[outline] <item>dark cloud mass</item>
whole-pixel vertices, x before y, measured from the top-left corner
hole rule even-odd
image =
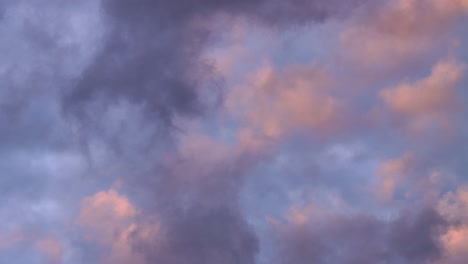
[[[216,1],[208,0],[186,1],[175,1],[145,0],[136,2],[124,0],[104,0],[101,7],[109,31],[103,42],[103,46],[90,65],[79,78],[77,85],[67,92],[64,102],[65,109],[79,112],[92,100],[102,100],[104,104],[112,104],[120,100],[126,100],[144,107],[147,114],[170,124],[174,115],[193,116],[200,114],[214,102],[218,101],[222,92],[220,87],[219,78],[209,63],[200,59],[200,53],[206,48],[213,36],[213,28],[218,21],[210,17],[219,14],[224,14],[236,16],[245,16],[253,20],[279,26],[297,25],[301,23],[321,21],[331,15],[341,13],[359,1],[349,1],[344,5],[336,1],[268,1],[264,0],[244,1]]]
[[[101,4],[102,13],[108,30],[101,47],[90,64],[79,77],[76,85],[67,90],[63,101],[65,111],[75,114],[80,118],[90,113],[95,119],[98,111],[88,111],[94,101],[111,107],[122,100],[141,107],[149,122],[172,126],[175,116],[195,117],[216,106],[222,96],[223,91],[217,74],[210,63],[200,58],[201,53],[214,39],[215,15],[244,16],[254,21],[282,27],[303,23],[321,21],[343,8],[337,1],[225,1],[201,0],[193,1],[150,1],[104,0]],[[234,164],[234,168],[227,164],[218,164],[220,168],[209,174],[207,181],[191,182],[194,186],[178,186],[177,179],[184,177],[201,178],[197,175],[182,175],[175,179],[156,180],[156,200],[168,202],[162,206],[156,206],[156,212],[166,212],[161,217],[167,221],[166,240],[161,247],[151,243],[140,247],[150,263],[241,263],[245,264],[254,263],[258,248],[257,239],[236,206],[239,181],[241,164]],[[197,174],[198,168],[189,166],[184,173]],[[170,217],[172,211],[181,211],[175,216]],[[212,202],[220,204],[213,208]],[[149,182],[143,179],[136,182]],[[136,239],[135,244],[141,243]]]
[[[135,231],[133,244],[137,252],[141,252],[145,257],[147,263],[166,263],[170,264],[187,263],[193,263],[197,264],[208,263],[218,263],[235,264],[240,263],[251,264],[255,263],[255,257],[259,249],[258,241],[250,227],[245,222],[239,212],[235,211],[231,208],[214,208],[194,207],[175,214],[170,218],[170,222],[166,223],[167,228],[163,228],[160,234],[149,241],[145,240],[139,239],[139,230]]]
[[[392,263],[431,263],[442,256],[442,249],[437,237],[446,230],[447,224],[433,208],[426,208],[417,212],[402,212],[398,219],[389,221],[376,219],[365,215],[349,216],[337,215],[318,220],[309,224],[290,227],[280,230],[280,236],[276,238],[278,242],[278,248],[277,263],[295,263],[299,264],[306,263]]]

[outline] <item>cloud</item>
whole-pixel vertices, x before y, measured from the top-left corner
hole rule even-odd
[[[156,224],[149,226],[138,222],[138,216],[140,212],[128,199],[127,197],[120,194],[114,188],[106,191],[101,191],[91,196],[83,198],[79,214],[75,222],[83,231],[83,238],[85,241],[96,242],[100,247],[99,257],[94,261],[99,261],[99,263],[115,263],[120,264],[133,263],[142,264],[146,263],[142,254],[134,249],[133,242],[136,230],[138,230],[138,238],[143,241],[149,236],[153,239],[158,235],[159,226]]]
[[[467,246],[468,240],[467,238],[468,234],[468,228],[464,226],[465,227],[454,227],[450,228],[448,232],[442,238],[442,242],[445,248],[446,253],[445,262],[441,261],[441,263],[446,263],[461,264],[465,262],[468,257],[467,250],[468,250]]]
[[[116,191],[111,189],[112,190],[99,192],[90,197],[85,197],[82,202],[81,210],[77,219],[77,224],[86,228],[90,229],[89,235],[91,239],[98,240],[104,242],[109,242],[113,240],[113,235],[115,232],[128,227],[136,215],[137,211],[127,198],[119,195]]]
[[[62,262],[63,258],[63,246],[59,240],[52,238],[45,238],[36,242],[36,249],[44,254],[46,258],[48,263],[52,263],[57,264]]]
[[[170,124],[174,116],[196,116],[216,102],[220,92],[217,88],[217,76],[213,74],[211,65],[201,61],[199,57],[213,35],[211,23],[217,23],[209,19],[215,14],[224,13],[247,17],[251,19],[284,26],[311,21],[321,21],[339,11],[342,5],[335,1],[328,2],[316,1],[299,1],[284,3],[280,1],[238,1],[234,3],[226,1],[217,2],[201,0],[188,3],[177,1],[151,1],[147,0],[136,3],[124,0],[102,1],[102,8],[108,30],[103,46],[94,59],[78,79],[76,86],[68,90],[63,100],[65,109],[77,113],[82,112],[82,108],[95,100],[101,100],[101,104],[113,104],[121,100],[143,106],[146,114]]]
[[[17,233],[16,232],[14,233],[8,232],[10,233],[5,232],[1,232],[3,233],[0,233],[0,248],[3,249],[14,246],[16,244],[24,240],[25,239],[23,234]]]
[[[31,263],[175,264],[234,263],[393,263],[462,262],[466,257],[465,189],[453,189],[463,181],[463,142],[466,136],[463,126],[456,123],[464,111],[461,87],[465,68],[462,58],[441,59],[426,77],[417,76],[426,65],[405,72],[405,61],[421,56],[431,62],[452,41],[453,29],[466,11],[466,1],[418,0],[377,1],[267,0],[216,1],[116,0],[65,2],[58,0],[45,0],[39,4],[23,0],[0,3],[0,52],[0,172],[0,262]],[[390,67],[404,73],[396,78],[380,82],[368,93],[355,92],[362,81],[353,74],[363,66]],[[337,65],[329,45],[336,36],[354,64]],[[377,113],[371,125],[360,119],[374,105]],[[448,144],[433,145],[450,132],[456,134]],[[292,204],[298,204],[283,218],[279,216]],[[317,23],[326,23],[316,31],[307,29]],[[320,203],[327,204],[302,208],[301,204]],[[446,183],[449,174],[456,182]],[[401,130],[413,137],[401,137]],[[312,53],[299,50],[311,47]],[[386,203],[374,203],[376,197]],[[435,137],[420,136],[426,132]],[[270,225],[263,221],[269,215]]]
[[[255,257],[259,249],[257,237],[238,206],[238,197],[246,171],[250,166],[252,155],[238,146],[193,133],[187,133],[181,139],[177,152],[165,158],[164,174],[153,184],[152,203],[145,212],[150,215],[155,211],[158,215],[158,222],[160,226],[160,236],[147,239],[139,239],[140,230],[136,229],[133,241],[133,246],[144,255],[147,263],[159,262],[168,263],[255,263]]]
[[[230,112],[243,123],[244,129],[240,135],[245,140],[249,140],[249,135],[262,139],[263,138],[275,140],[296,131],[305,130],[319,134],[334,132],[339,128],[341,119],[344,114],[344,105],[341,100],[333,96],[332,84],[333,80],[326,72],[319,67],[298,65],[299,66],[289,66],[283,70],[277,70],[270,67],[265,67],[257,71],[249,82],[235,89],[228,97],[227,106]]]
[[[453,192],[449,192],[441,198],[438,204],[438,211],[452,224],[448,230],[449,231],[440,238],[445,248],[446,254],[445,259],[445,263],[455,263],[453,264],[463,263],[468,258],[467,251],[467,246],[468,222],[468,189],[466,186],[462,186]]]
[[[358,18],[358,24],[345,28],[340,37],[341,46],[347,56],[359,66],[368,69],[396,69],[404,67],[403,63],[408,63],[436,48],[438,44],[445,45],[450,45],[453,40],[450,36],[452,26],[464,15],[468,12],[466,0],[451,0],[447,1],[433,0],[399,0],[395,1],[389,1],[385,4],[380,5],[377,11],[372,10],[364,19]]]
[[[461,81],[464,76],[465,65],[454,60],[449,59],[438,62],[433,68],[430,75],[426,77],[411,83],[402,83],[390,89],[385,89],[380,92],[380,96],[386,106],[394,117],[402,122],[405,130],[408,132],[416,134],[425,134],[424,131],[431,130],[435,127],[440,132],[450,132],[452,125],[451,118],[459,108],[456,107],[459,105],[457,86]]]
[[[380,187],[375,189],[375,194],[378,199],[384,202],[391,202],[395,194],[395,191],[408,180],[407,178],[412,174],[412,170],[414,170],[415,164],[416,159],[413,153],[405,153],[403,156],[383,162],[384,163],[380,164],[376,171],[376,175],[379,179]]]
[[[154,236],[148,241],[137,239],[134,242],[134,246],[145,255],[146,263],[155,263],[159,262],[168,263],[185,263],[189,262],[198,264],[205,263],[255,263],[255,256],[258,250],[258,243],[250,228],[238,213],[229,208],[217,208],[191,207],[184,211],[180,211],[172,215],[162,227],[163,239],[158,239]]]
[[[237,197],[249,159],[237,150],[220,160],[203,160],[198,153],[177,153],[167,165],[160,160],[161,156],[170,156],[177,150],[161,150],[167,138],[177,138],[179,134],[165,131],[175,126],[179,117],[187,118],[198,117],[217,106],[222,92],[219,86],[219,76],[213,73],[212,65],[199,57],[209,47],[216,34],[213,24],[219,19],[228,19],[237,16],[268,26],[283,28],[298,24],[320,22],[342,11],[339,2],[305,1],[286,3],[279,1],[169,1],[142,1],[136,2],[120,0],[86,1],[74,4],[51,0],[38,5],[24,1],[10,2],[2,15],[2,33],[9,37],[7,43],[2,42],[0,48],[9,51],[7,56],[2,57],[1,78],[5,88],[1,93],[1,107],[7,115],[0,117],[1,143],[5,142],[9,149],[1,149],[16,162],[1,165],[11,166],[11,177],[4,178],[8,191],[7,196],[16,201],[21,196],[29,196],[42,201],[43,196],[56,201],[62,215],[44,219],[36,220],[35,226],[60,224],[60,230],[69,220],[76,206],[80,210],[76,223],[85,236],[67,233],[75,240],[70,242],[75,248],[75,258],[96,261],[105,261],[100,252],[97,260],[91,245],[111,251],[133,252],[133,244],[149,243],[144,232],[154,240],[159,240],[157,224],[147,227],[135,218],[161,213],[161,220],[167,233],[169,252],[174,254],[179,251],[178,243],[192,242],[198,239],[178,230],[196,232],[200,229],[211,230],[203,222],[212,217],[223,227],[233,229],[227,233],[214,233],[212,239],[202,242],[204,250],[198,255],[187,248],[180,261],[194,258],[201,263],[206,258],[217,260],[253,262],[258,249],[257,240],[237,204]],[[100,188],[116,178],[105,170],[109,163],[122,170],[114,173],[120,175],[129,172],[125,179],[127,189],[140,188],[140,192],[152,196],[146,203],[155,204],[154,208],[135,209],[128,199],[114,190],[102,191],[79,202],[80,196]],[[50,152],[84,156],[76,166],[52,166],[65,162],[61,159],[52,159],[47,165],[60,171],[46,170],[41,178],[25,169],[30,157],[21,156],[15,160],[18,150],[30,153],[32,149],[42,154]],[[193,186],[184,185],[188,172],[194,173]],[[188,159],[185,171],[176,170],[180,159]],[[143,257],[160,258],[148,250],[137,254]],[[212,151],[212,145],[189,151]],[[191,202],[187,206],[183,191],[188,191]],[[62,186],[77,186],[69,194]],[[211,255],[210,248],[219,246],[218,253]],[[8,215],[16,213],[8,202]],[[171,224],[175,214],[183,219]],[[156,188],[160,193],[152,194]],[[56,174],[65,175],[61,179]]]
[[[313,210],[301,215],[300,219],[293,217],[293,221],[289,221],[285,223],[274,222],[273,227],[277,235],[275,239],[278,252],[273,263],[347,263],[426,263],[442,258],[443,250],[438,240],[440,234],[444,232],[447,223],[433,208],[421,208],[416,211],[402,211],[395,220],[382,220],[366,214],[350,215],[345,215],[327,212],[327,210]]]

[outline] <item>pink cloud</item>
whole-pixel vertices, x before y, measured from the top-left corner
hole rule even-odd
[[[340,36],[340,42],[345,54],[360,66],[367,67],[398,67],[403,62],[407,62],[416,56],[424,54],[438,44],[450,44],[455,43],[449,34],[454,23],[463,15],[468,13],[468,2],[464,0],[398,0],[389,2],[374,13],[370,14],[356,24],[345,29]]]
[[[378,187],[373,190],[376,197],[382,202],[387,203],[392,201],[394,197],[395,191],[402,185],[407,182],[415,166],[416,159],[413,153],[406,153],[399,157],[385,161],[379,165],[375,173],[378,181]]]
[[[51,263],[57,264],[62,263],[64,252],[64,247],[62,243],[58,239],[50,237],[46,238],[44,238],[37,241],[36,240],[35,246],[36,250],[40,252],[46,257],[48,261],[47,263]]]
[[[374,183],[371,187],[370,191],[374,196],[381,203],[380,206],[387,205],[391,206],[399,203],[404,204],[415,199],[420,202],[433,203],[437,201],[442,193],[444,185],[451,181],[453,175],[446,171],[436,167],[428,166],[421,161],[422,157],[417,156],[412,152],[408,151],[400,156],[381,161],[374,173]]]
[[[440,200],[438,205],[438,209],[444,217],[453,222],[456,222],[468,225],[468,186],[463,186],[454,191],[446,193]]]
[[[2,231],[4,232],[0,232],[0,250],[3,249],[15,246],[16,244],[21,242],[27,239],[27,237],[23,234],[20,232],[8,232]]]
[[[444,235],[440,238],[444,246],[446,253],[444,260],[440,263],[447,263],[460,264],[465,263],[468,258],[468,186],[462,186],[454,192],[450,192],[444,195],[440,200],[438,204],[438,211],[452,224]]]
[[[76,220],[77,225],[84,229],[86,240],[97,241],[104,249],[101,254],[101,263],[106,264],[124,264],[129,263],[142,264],[146,263],[141,253],[134,250],[133,241],[133,235],[138,229],[138,238],[142,240],[149,236],[154,237],[158,227],[153,225],[149,226],[138,224],[136,218],[140,211],[125,197],[113,189],[109,190],[99,192],[82,200],[80,213]]]
[[[243,123],[243,128],[241,137],[246,140],[254,141],[253,136],[275,140],[295,130],[304,129],[314,133],[325,134],[335,131],[339,127],[344,107],[343,102],[332,95],[332,87],[333,79],[323,70],[313,65],[290,66],[283,70],[277,70],[269,66],[263,68],[257,71],[247,83],[234,89],[228,98],[227,105],[230,112]]]
[[[461,81],[464,74],[465,66],[461,63],[452,59],[448,59],[439,62],[434,66],[430,75],[414,82],[406,82],[389,89],[382,90],[379,94],[386,107],[394,117],[402,121],[407,132],[418,135],[434,126],[444,132],[449,132],[452,125],[450,119],[456,110],[459,103],[457,96],[457,86]]]
[[[127,198],[118,194],[116,190],[112,190],[98,192],[94,196],[86,197],[82,200],[81,210],[77,220],[78,225],[91,229],[90,235],[94,238],[100,240],[112,240],[112,235],[114,230],[124,228],[129,225],[137,213],[137,211]]]
[[[454,226],[450,227],[446,234],[444,234],[441,238],[443,244],[446,252],[445,255],[444,260],[439,263],[443,264],[441,263],[461,264],[465,263],[468,258],[468,227],[464,226],[458,227]]]

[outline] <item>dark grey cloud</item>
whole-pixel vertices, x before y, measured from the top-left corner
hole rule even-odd
[[[401,214],[400,218],[393,223],[390,228],[390,244],[392,249],[404,259],[407,263],[424,263],[438,258],[443,255],[443,250],[438,239],[440,235],[446,231],[448,224],[436,210],[431,208],[424,208],[418,212],[406,211]]]
[[[445,232],[448,224],[433,208],[425,207],[412,211],[402,211],[396,220],[379,219],[368,215],[357,215],[353,216],[337,215],[324,216],[318,215],[310,223],[295,225],[280,230],[279,235],[276,239],[276,246],[278,250],[277,259],[274,263],[357,263],[429,263],[442,257],[444,253],[439,240],[440,235]]]
[[[218,263],[235,264],[240,263],[251,264],[255,263],[255,256],[259,249],[258,241],[251,228],[245,221],[239,212],[227,207],[210,208],[200,207],[193,207],[173,213],[171,217],[162,222],[162,228],[152,240],[139,239],[139,235],[140,230],[136,230],[133,235],[135,251],[142,253],[145,257],[147,263],[165,263],[169,264],[190,263],[198,264],[207,263]]]
[[[309,22],[321,21],[332,15],[343,13],[361,1],[349,1],[345,4],[335,1],[268,1],[264,0],[244,1],[214,1],[210,0],[182,1],[146,0],[137,2],[124,0],[104,0],[101,5],[109,31],[101,49],[91,64],[78,79],[76,85],[67,91],[64,100],[65,110],[83,114],[83,109],[93,100],[102,100],[102,104],[114,104],[120,100],[125,100],[144,107],[144,112],[151,117],[153,121],[160,120],[170,125],[175,115],[192,117],[204,112],[218,102],[222,93],[218,76],[214,73],[210,63],[200,59],[200,53],[209,46],[210,41],[214,40],[213,24],[218,22],[210,17],[219,13],[235,16],[245,16],[255,21],[277,26],[289,26]]]
[[[134,193],[149,192],[150,196],[142,204],[143,216],[141,221],[151,221],[151,216],[156,215],[158,229],[155,236],[149,240],[144,236],[147,225],[141,225],[143,230],[136,230],[132,241],[135,251],[145,256],[148,264],[161,262],[170,264],[189,263],[254,263],[260,246],[252,226],[247,221],[238,203],[238,198],[246,173],[253,165],[254,161],[257,157],[243,151],[227,148],[225,155],[212,159],[207,152],[202,157],[192,152],[188,156],[180,152],[173,153],[173,157],[160,168],[158,174],[151,177],[145,177],[128,179]],[[213,150],[217,146],[214,145],[197,150],[201,152]]]

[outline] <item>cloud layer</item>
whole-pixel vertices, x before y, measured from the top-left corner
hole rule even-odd
[[[468,126],[463,122],[466,111],[466,39],[459,33],[467,26],[468,2],[464,0],[393,0],[371,1],[273,0],[233,1],[100,0],[70,1],[46,0],[40,4],[25,0],[0,2],[0,67],[0,263],[194,264],[407,263],[461,264],[467,262],[468,204],[466,173]]]

